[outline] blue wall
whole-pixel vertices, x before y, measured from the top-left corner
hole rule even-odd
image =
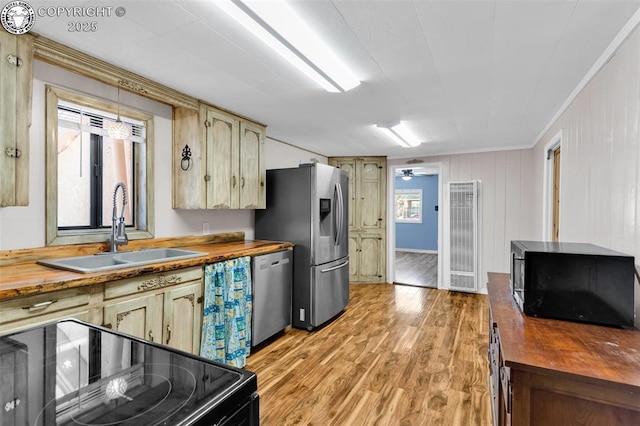
[[[406,181],[399,177],[395,177],[395,189],[422,189],[423,195],[423,219],[422,223],[396,223],[396,249],[432,250],[437,251],[438,247],[438,214],[440,213],[435,211],[435,206],[438,205],[438,175],[431,176],[415,176],[410,180]]]

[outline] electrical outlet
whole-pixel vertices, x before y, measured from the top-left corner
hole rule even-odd
[[[209,222],[203,222],[202,225],[202,235],[205,235],[210,233],[210,231]]]

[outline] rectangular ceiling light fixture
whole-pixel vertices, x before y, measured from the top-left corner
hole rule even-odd
[[[377,125],[377,127],[383,131],[392,138],[395,142],[404,147],[408,148],[415,147],[421,144],[417,137],[409,130],[403,122],[393,125]]]
[[[285,1],[251,1],[229,0],[212,0],[212,2],[270,47],[277,52],[327,91],[332,92],[345,92],[359,85],[360,81],[349,70],[305,23]]]

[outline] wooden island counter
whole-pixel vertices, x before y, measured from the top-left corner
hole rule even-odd
[[[640,425],[640,331],[621,329],[525,316],[519,309],[510,292],[508,274],[489,273],[488,291],[489,295],[490,341],[489,347],[490,381],[494,425],[595,425]]]

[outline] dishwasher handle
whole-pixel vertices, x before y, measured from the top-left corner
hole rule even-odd
[[[262,261],[259,266],[261,270],[270,268],[274,268],[280,266],[287,265],[290,261],[290,257],[285,257],[287,258],[283,258],[273,261]]]

